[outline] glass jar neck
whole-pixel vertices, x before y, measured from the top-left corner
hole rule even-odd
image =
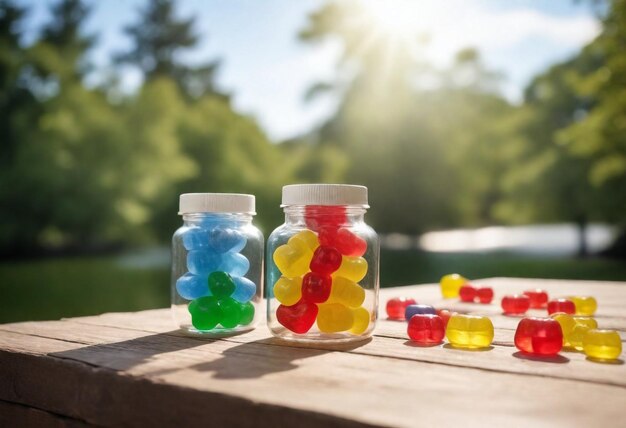
[[[183,216],[183,221],[186,226],[196,226],[209,223],[216,224],[222,223],[234,225],[244,225],[251,224],[254,215],[243,213],[185,213]]]
[[[350,226],[355,224],[364,222],[364,216],[367,210],[361,206],[351,205],[340,206],[338,205],[329,206],[301,205],[289,205],[283,207],[285,215],[285,223],[294,226],[301,226],[313,223],[317,223],[321,224],[330,223],[340,226]]]

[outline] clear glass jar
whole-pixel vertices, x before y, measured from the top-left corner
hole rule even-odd
[[[309,184],[284,186],[282,206],[285,213],[285,223],[273,231],[268,240],[266,257],[267,269],[266,279],[267,315],[268,326],[273,335],[287,340],[344,342],[360,340],[370,337],[375,326],[377,316],[379,281],[378,277],[379,255],[379,241],[376,232],[363,221],[367,208],[367,188],[362,186]]]
[[[171,309],[175,321],[181,329],[191,333],[219,337],[233,335],[253,329],[260,316],[259,306],[262,298],[263,259],[264,239],[262,233],[251,223],[255,212],[255,199],[253,195],[197,193],[180,195],[180,211],[184,224],[173,235],[172,252]]]

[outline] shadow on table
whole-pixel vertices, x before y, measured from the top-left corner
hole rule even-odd
[[[562,364],[569,363],[570,359],[562,355],[558,354],[554,356],[536,356],[523,353],[518,351],[512,354],[513,357],[520,359],[534,361],[552,363]]]

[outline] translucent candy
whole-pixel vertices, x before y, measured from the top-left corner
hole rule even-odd
[[[620,336],[617,331],[608,330],[590,329],[586,333],[583,339],[583,349],[585,354],[590,358],[598,360],[613,360],[618,359],[622,351],[622,344]]]
[[[331,293],[327,303],[339,303],[352,308],[357,308],[362,305],[365,299],[365,290],[358,284],[348,279],[341,277],[335,277],[332,281]]]
[[[368,267],[367,261],[362,257],[355,257],[343,256],[341,264],[339,268],[333,275],[333,277],[343,277],[357,283],[363,279],[367,273]]]
[[[235,290],[231,297],[241,303],[249,302],[256,293],[256,284],[252,281],[247,278],[243,277],[231,277],[235,284]]]
[[[583,338],[588,330],[597,328],[597,323],[595,319],[589,317],[577,316],[562,313],[552,314],[552,318],[556,320],[561,326],[563,334],[563,345],[572,348],[579,350],[583,350]]]
[[[492,342],[494,335],[494,328],[490,319],[486,317],[460,314],[455,314],[450,317],[446,330],[446,336],[452,346],[463,348],[479,348],[488,347]]]
[[[467,279],[455,273],[443,276],[440,281],[440,286],[443,298],[454,298],[459,296],[459,291],[461,287],[467,282]]]
[[[279,302],[286,306],[291,306],[296,304],[301,299],[302,295],[301,291],[302,287],[302,277],[289,278],[285,277],[280,277],[273,286],[273,293]]]
[[[494,294],[493,289],[490,287],[481,287],[477,289],[477,298],[480,303],[485,304],[489,304],[493,300]]]
[[[177,280],[176,287],[178,294],[185,299],[192,300],[203,296],[207,296],[211,295],[208,286],[208,281],[206,277],[194,275],[188,272]]]
[[[183,232],[182,237],[183,247],[189,251],[194,250],[208,248],[209,244],[209,231],[206,229],[198,227],[191,227]]]
[[[437,314],[442,320],[444,324],[444,328],[446,328],[450,317],[455,314],[457,313],[455,312],[451,312],[450,310],[444,309],[438,309],[436,312]]]
[[[332,227],[323,227],[319,233],[319,240],[320,244],[336,248],[342,255],[355,257],[359,257],[364,255],[367,249],[367,242],[346,228],[341,228],[337,229]]]
[[[241,322],[242,318],[242,306],[240,303],[229,297],[219,300],[218,303],[222,313],[222,316],[220,320],[220,324],[225,328],[234,328]]]
[[[591,296],[570,296],[569,299],[573,301],[575,305],[576,309],[576,314],[581,315],[592,316],[596,312],[597,308],[597,302],[595,298]]]
[[[431,314],[436,315],[436,311],[435,308],[429,305],[417,304],[413,305],[408,305],[405,309],[405,319],[410,320],[413,315],[420,314]]]
[[[234,282],[230,275],[224,272],[217,271],[211,273],[208,278],[208,287],[212,295],[220,299],[228,297],[234,292],[236,287]]]
[[[303,334],[309,331],[315,322],[318,314],[318,308],[317,304],[301,301],[291,306],[280,305],[276,311],[276,315],[278,322],[286,328],[297,334]]]
[[[389,319],[396,320],[405,320],[405,310],[407,306],[418,303],[414,299],[410,298],[402,297],[396,297],[398,298],[393,298],[387,301],[386,307],[386,311]]]
[[[334,333],[348,330],[353,327],[354,317],[352,310],[341,304],[335,303],[319,304],[319,312],[317,316],[317,325],[320,331],[326,333]]]
[[[239,323],[241,325],[246,325],[250,324],[253,320],[254,319],[255,311],[254,305],[249,302],[248,302],[240,304],[241,317]]]
[[[535,289],[531,290],[527,290],[522,293],[530,298],[530,308],[545,308],[548,301],[548,294],[546,291],[539,289]]]
[[[314,303],[322,303],[327,301],[331,292],[332,279],[330,275],[322,274],[314,272],[309,272],[302,278],[302,300]]]
[[[407,332],[410,339],[422,345],[432,345],[441,343],[445,334],[445,328],[443,320],[438,315],[428,314],[416,314],[411,317],[408,323]]]
[[[345,207],[342,206],[310,205],[305,206],[305,220],[308,227],[316,231],[323,227],[332,227],[337,228],[346,222],[346,212]]]
[[[250,267],[250,263],[248,259],[243,255],[239,253],[230,251],[222,254],[222,260],[219,266],[219,270],[226,272],[233,276],[245,276],[248,271]]]
[[[220,321],[222,316],[222,312],[216,297],[212,296],[204,296],[206,297],[201,297],[194,300],[189,304],[188,309],[192,318],[192,325],[199,330],[213,330]]]
[[[342,257],[338,250],[332,247],[324,246],[319,246],[314,253],[310,263],[310,271],[321,274],[330,275],[338,269],[342,263]]]
[[[239,252],[245,247],[247,240],[245,236],[240,232],[232,228],[218,226],[208,231],[208,237],[209,247],[216,252],[223,253],[230,251],[235,252]]]
[[[459,297],[462,302],[474,302],[474,301],[477,296],[477,289],[471,285],[467,283],[466,284],[462,286],[459,290]]]
[[[556,320],[549,318],[535,318],[531,317],[522,319],[519,323],[516,330],[514,341],[517,348],[526,353],[542,356],[553,356],[559,353],[563,345],[563,333],[560,325]]]
[[[547,308],[548,314],[560,313],[573,314],[575,313],[575,307],[574,303],[570,300],[566,299],[556,299],[548,301]]]
[[[313,232],[309,230],[304,230],[294,235],[289,239],[288,244],[294,247],[304,251],[309,251],[313,253],[319,245],[318,239],[317,235]]]
[[[190,272],[196,275],[207,277],[212,272],[219,270],[223,258],[218,254],[208,250],[193,250],[188,252],[187,257],[187,267]]]
[[[353,318],[354,319],[352,327],[349,331],[351,334],[358,335],[362,335],[367,329],[369,325],[370,321],[370,314],[364,307],[360,307],[352,310]]]
[[[511,315],[517,315],[524,314],[530,307],[530,298],[525,295],[512,294],[514,295],[508,295],[503,297],[501,302],[501,306],[503,310],[504,314]]]
[[[292,245],[288,243],[277,247],[273,254],[273,260],[277,267],[284,276],[289,277],[298,277],[302,276],[309,271],[309,266],[313,253],[303,246]]]

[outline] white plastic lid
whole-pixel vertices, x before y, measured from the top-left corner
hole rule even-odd
[[[255,196],[247,194],[221,193],[188,193],[180,195],[179,202],[179,215],[190,213],[243,213],[255,215]]]
[[[357,205],[365,208],[369,208],[367,187],[356,185],[334,184],[299,184],[284,186],[282,190],[282,207],[290,205]]]

